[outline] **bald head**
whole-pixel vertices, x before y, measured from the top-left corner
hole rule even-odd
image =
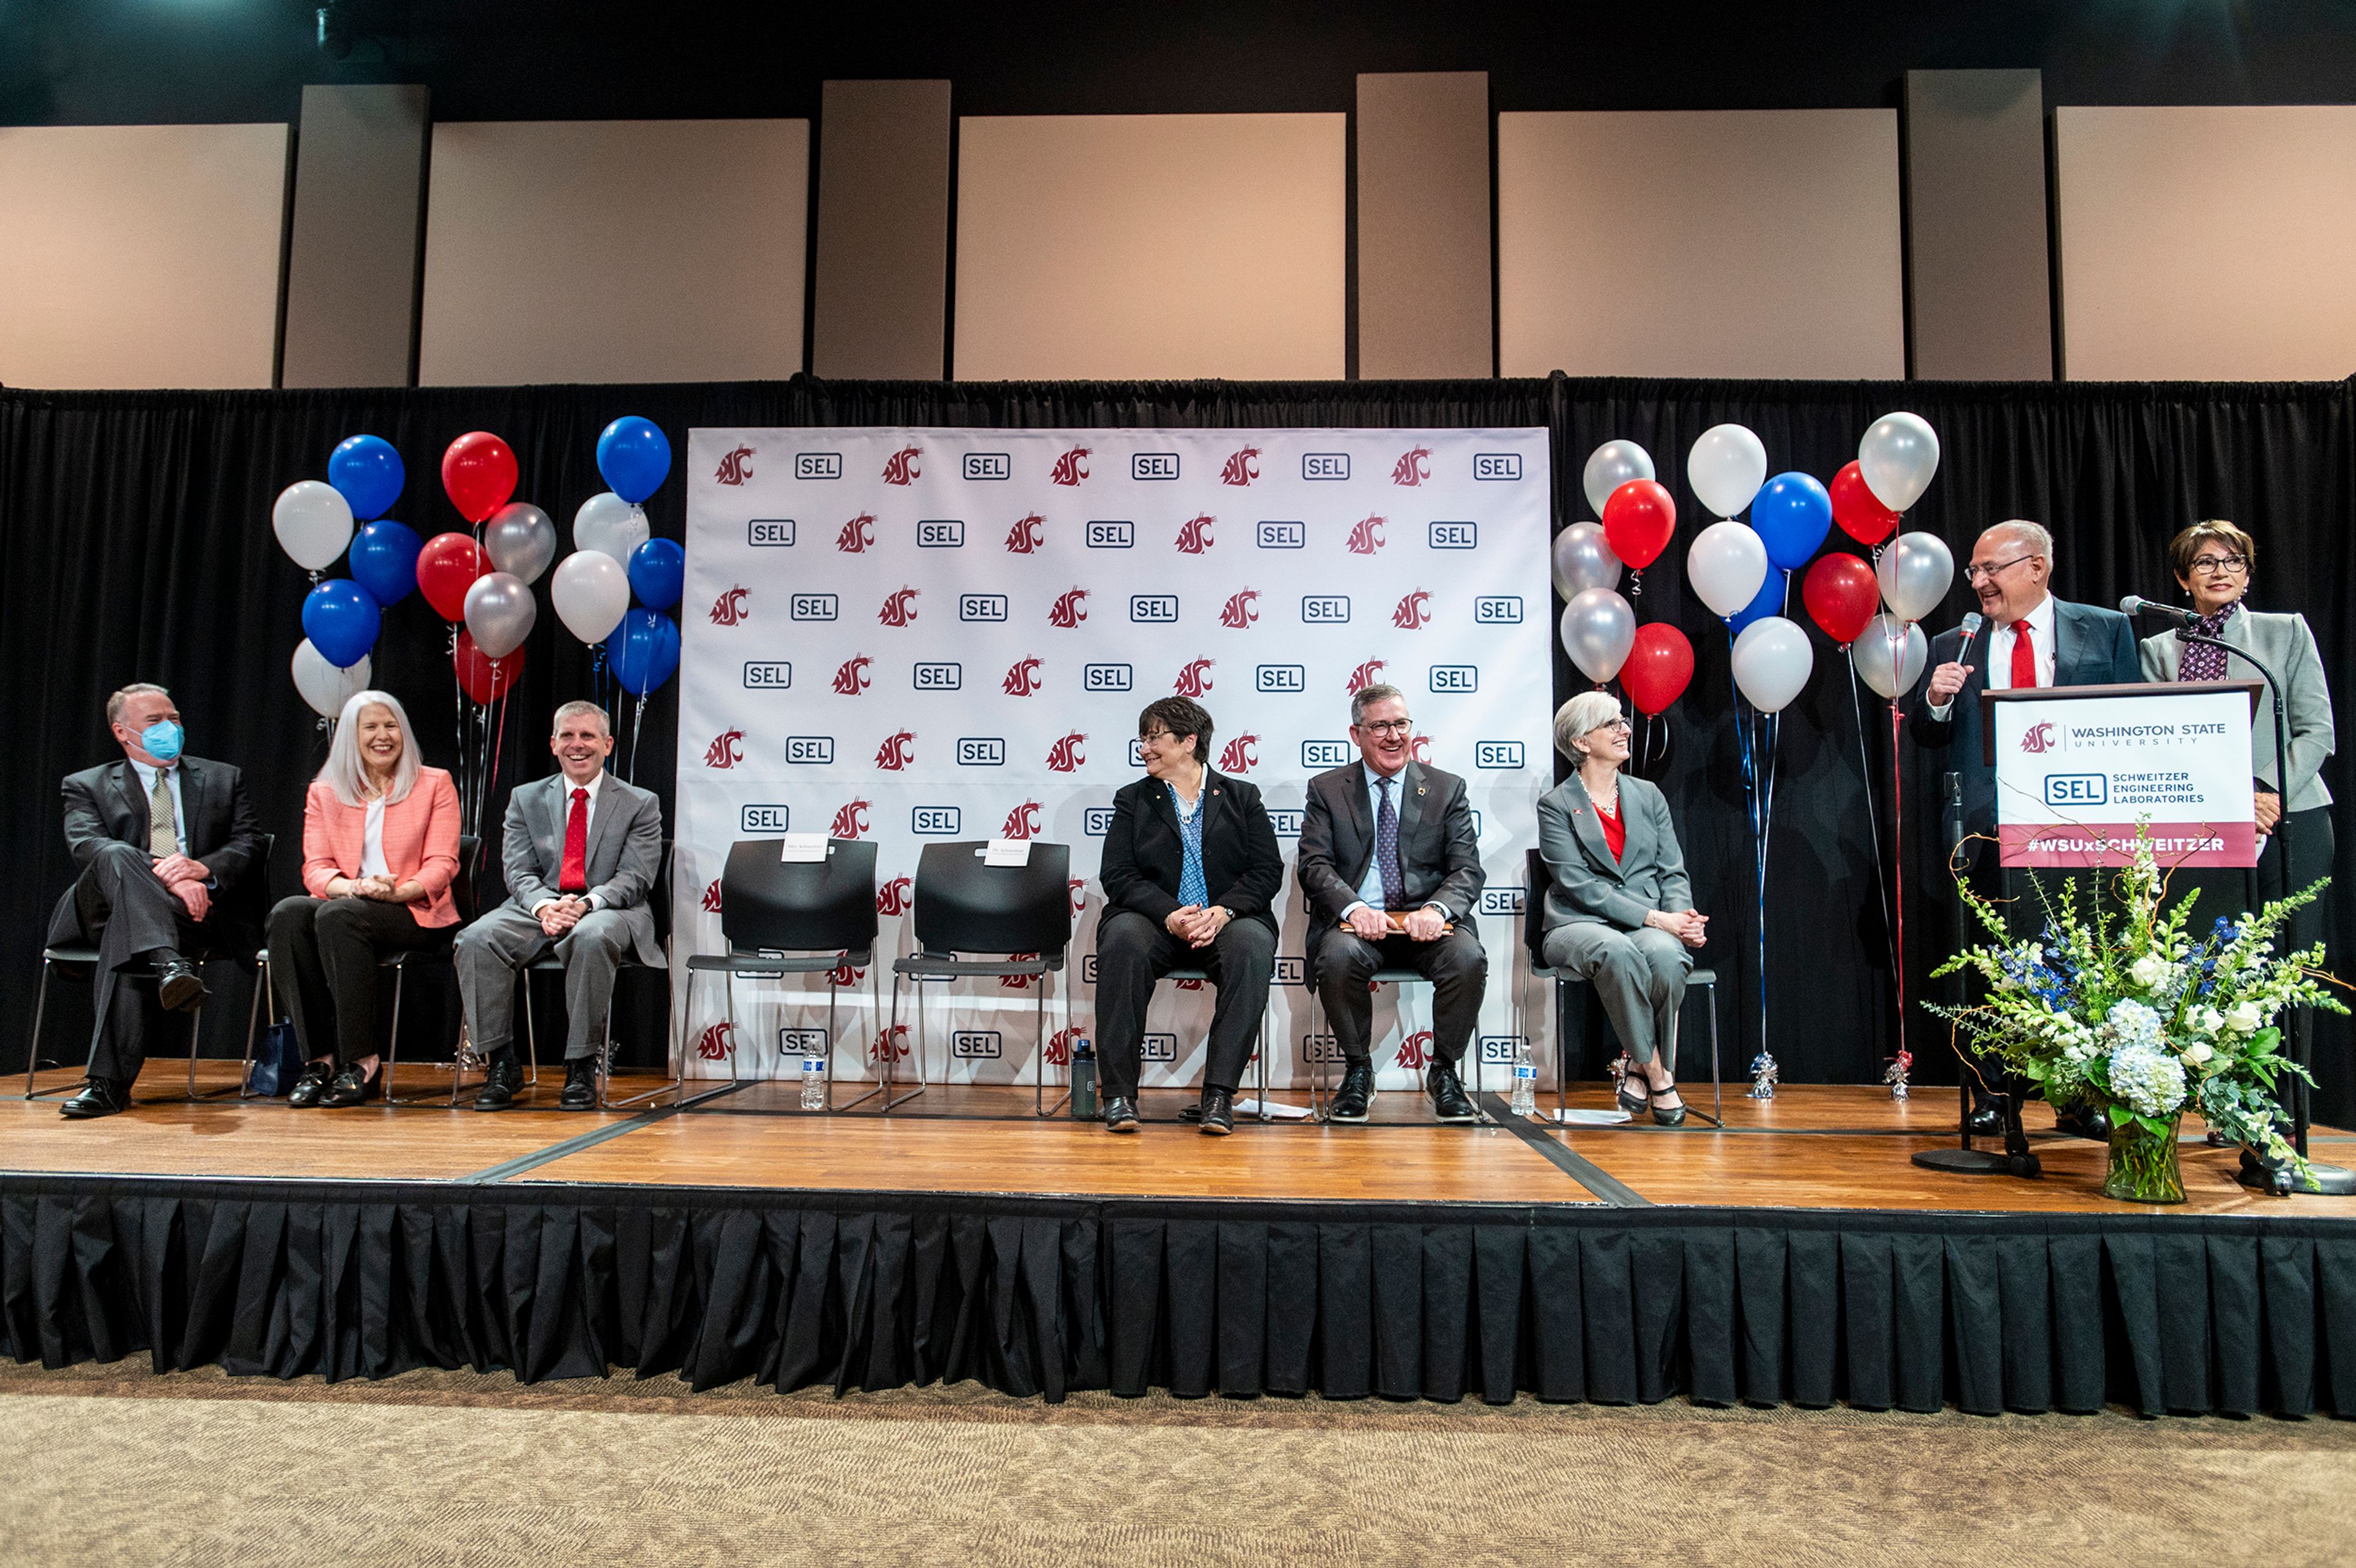
[[[1987,528],[1976,542],[1968,571],[1982,613],[2000,624],[2015,621],[2034,611],[2046,596],[2052,548],[2051,536],[2040,524],[2015,518]]]

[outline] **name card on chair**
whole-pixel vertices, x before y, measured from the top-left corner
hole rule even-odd
[[[821,863],[828,856],[828,835],[823,832],[790,832],[783,835],[780,863]]]
[[[1032,844],[1029,839],[993,838],[988,841],[982,856],[986,867],[1018,868],[1027,865]]]

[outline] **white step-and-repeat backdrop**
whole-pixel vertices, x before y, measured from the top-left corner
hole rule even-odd
[[[1493,963],[1481,1050],[1489,1062],[1510,1059],[1517,1028],[1518,918],[1537,797],[1550,782],[1549,453],[1545,431],[697,430],[691,432],[679,751],[674,995],[689,1008],[685,955],[723,950],[717,880],[733,840],[817,829],[879,842],[883,955],[910,952],[911,880],[926,840],[1027,837],[1070,845],[1076,926],[1068,967],[1050,998],[1049,1081],[1066,1061],[1072,1033],[1093,1036],[1093,933],[1103,898],[1095,878],[1113,792],[1143,773],[1134,747],[1142,705],[1174,692],[1196,698],[1215,715],[1214,765],[1262,788],[1290,868],[1308,777],[1356,758],[1346,733],[1350,693],[1374,680],[1407,693],[1421,759],[1467,777],[1489,880],[1479,923]],[[1030,1082],[1035,992],[1013,982],[968,981],[930,991],[925,1069],[936,1082]],[[824,1029],[828,980],[738,983],[744,1072],[796,1072],[805,1031]],[[1304,912],[1288,869],[1269,1029],[1271,1083],[1303,1085],[1330,1040],[1318,1037],[1301,966]],[[1195,1082],[1213,996],[1170,986],[1156,995],[1147,1045],[1149,1085]],[[872,1075],[883,1049],[914,1053],[912,995],[892,1041],[871,1009],[869,976],[838,971],[844,1037],[838,1075]],[[1409,1084],[1430,1045],[1429,991],[1377,998],[1376,1054],[1387,1087]],[[694,1071],[724,1076],[723,988],[707,976],[682,1022]]]

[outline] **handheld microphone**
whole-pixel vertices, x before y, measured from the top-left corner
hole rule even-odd
[[[2178,626],[2189,625],[2194,618],[2190,612],[2177,606],[2151,601],[2131,594],[2121,600],[2119,607],[2121,612],[2131,618],[2143,613],[2154,615]]]
[[[1976,611],[1964,615],[1959,624],[1961,637],[1954,662],[1962,663],[1984,624],[1984,617]]]

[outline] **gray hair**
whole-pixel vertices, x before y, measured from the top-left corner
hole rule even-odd
[[[2054,543],[2051,533],[2040,524],[2024,519],[2008,519],[1993,526],[1988,531],[2003,530],[2015,535],[2032,552],[2051,560],[2053,555]]]
[[[600,718],[601,729],[606,735],[611,736],[611,722],[605,709],[597,703],[583,699],[574,699],[562,704],[555,710],[552,724],[552,732],[561,730],[566,719],[594,714]]]
[[[1404,699],[1404,693],[1395,686],[1376,683],[1364,687],[1353,695],[1350,710],[1352,726],[1358,726],[1362,721],[1365,709],[1377,702],[1393,699]]]
[[[1555,749],[1575,764],[1585,760],[1574,742],[1591,731],[1616,721],[1622,717],[1619,699],[1607,691],[1598,689],[1580,692],[1563,703],[1553,718],[1552,734]]]
[[[115,691],[108,697],[105,710],[107,721],[110,726],[122,721],[122,714],[128,699],[135,696],[152,694],[169,696],[167,689],[162,686],[150,683],[132,683]]]
[[[348,699],[339,714],[328,756],[317,777],[329,784],[338,801],[347,806],[365,806],[366,769],[359,752],[358,722],[366,707],[381,706],[390,711],[402,731],[402,745],[385,798],[389,804],[405,800],[420,774],[415,732],[401,702],[387,691],[365,688]]]

